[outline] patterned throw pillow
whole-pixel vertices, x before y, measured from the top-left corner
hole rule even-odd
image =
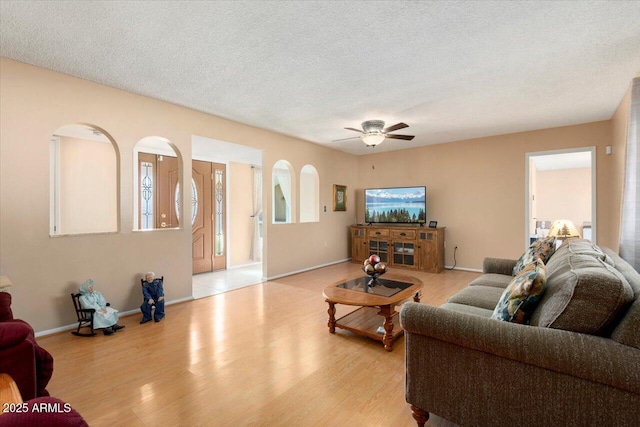
[[[556,247],[556,237],[549,236],[544,238],[536,240],[529,247],[518,260],[513,269],[512,275],[515,276],[521,272],[527,265],[534,262],[539,257],[545,265],[555,251]]]
[[[546,268],[541,259],[537,258],[535,262],[528,265],[515,277],[511,281],[505,290],[496,306],[492,315],[492,319],[524,324],[528,324],[531,315],[538,304],[545,289],[546,281]]]

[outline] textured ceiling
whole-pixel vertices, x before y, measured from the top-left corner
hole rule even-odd
[[[285,134],[355,154],[371,153],[359,139],[332,144],[331,140],[358,135],[342,128],[359,126],[366,119],[383,119],[390,125],[403,120],[411,127],[397,132],[417,135],[413,141],[386,140],[374,150],[378,152],[471,138],[610,119],[633,78],[640,70],[640,1],[623,2],[547,1],[341,2],[69,1],[0,1],[0,52],[3,56]]]

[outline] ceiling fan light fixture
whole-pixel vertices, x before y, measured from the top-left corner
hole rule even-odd
[[[414,139],[415,135],[405,135],[389,133],[391,132],[409,127],[406,123],[400,122],[394,125],[385,128],[385,122],[381,120],[370,120],[362,122],[362,130],[351,127],[344,127],[345,130],[353,131],[359,133],[359,138],[361,139],[366,146],[374,147],[380,144],[387,138],[399,140],[404,140],[409,141]],[[342,138],[332,141],[335,142],[357,139],[358,137]]]
[[[381,133],[367,133],[369,134],[365,134],[361,135],[361,138],[365,145],[370,146],[375,146],[383,142],[385,138],[385,135]]]

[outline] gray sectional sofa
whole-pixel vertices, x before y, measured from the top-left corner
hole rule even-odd
[[[640,275],[614,252],[594,245],[584,239],[567,239],[546,263],[547,275],[546,289],[527,326],[491,319],[493,310],[511,279],[515,260],[488,258],[484,261],[484,273],[440,307],[416,303],[404,303],[400,316],[405,332],[406,360],[406,399],[419,426],[423,424],[431,413],[463,426],[640,426]]]

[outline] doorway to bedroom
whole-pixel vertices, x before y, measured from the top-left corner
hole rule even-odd
[[[584,147],[582,148],[526,153],[525,240],[525,247],[529,246],[532,242],[547,235],[554,224],[566,224],[566,231],[573,229],[572,233],[596,243],[597,228],[596,213],[596,180],[595,147]]]

